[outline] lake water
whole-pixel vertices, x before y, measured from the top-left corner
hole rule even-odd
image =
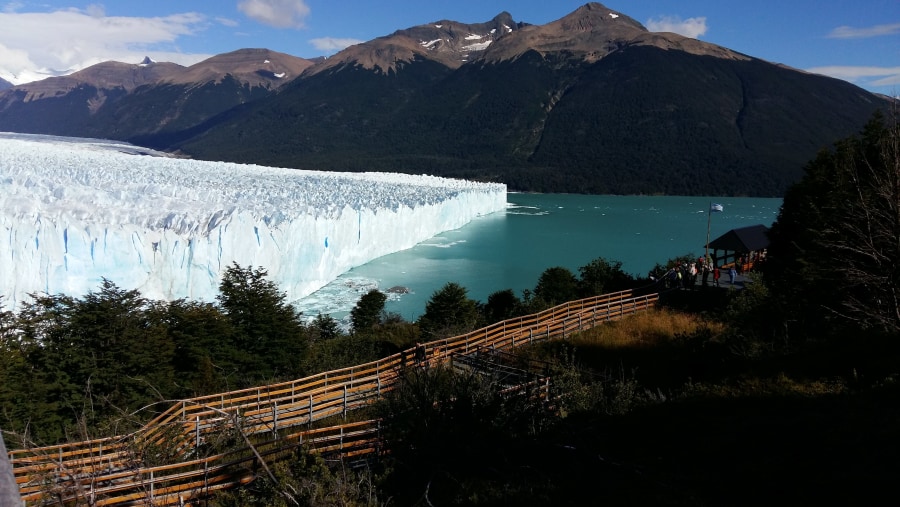
[[[443,233],[410,249],[382,257],[352,270],[319,291],[297,303],[305,315],[329,314],[338,319],[345,317],[360,296],[375,286],[383,290],[398,285],[408,288],[411,293],[390,296],[385,310],[400,314],[405,320],[414,320],[423,313],[425,304],[435,291],[448,282],[456,282],[468,289],[469,297],[484,302],[492,292],[509,288],[521,296],[522,289],[532,289],[545,269],[556,266],[566,267],[577,275],[580,267],[599,257],[622,262],[624,272],[644,276],[655,264],[683,254],[702,255],[705,251],[708,219],[711,241],[731,229],[757,224],[772,225],[783,201],[779,198],[724,198],[653,196],[606,196],[562,194],[524,194],[510,193],[506,211],[479,218],[460,229]],[[708,213],[711,202],[723,204],[724,212]]]

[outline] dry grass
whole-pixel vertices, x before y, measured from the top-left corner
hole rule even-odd
[[[773,377],[745,377],[728,384],[692,384],[686,387],[685,394],[689,397],[736,399],[742,397],[814,397],[845,394],[849,391],[846,382],[839,378],[821,379],[791,378],[783,372]]]
[[[672,342],[680,336],[692,335],[703,329],[709,330],[713,338],[719,336],[724,330],[723,324],[695,315],[678,312],[662,308],[657,308],[635,314],[622,319],[601,325],[573,336],[569,341],[574,345],[600,347],[608,349],[631,348],[650,348]]]

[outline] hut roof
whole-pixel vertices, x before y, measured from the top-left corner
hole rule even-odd
[[[763,225],[756,225],[736,229],[732,229],[709,243],[709,249],[731,251],[739,253],[748,253],[761,250],[767,248],[769,244],[768,234],[769,228]]]

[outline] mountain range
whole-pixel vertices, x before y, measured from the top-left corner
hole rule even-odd
[[[146,59],[138,64],[105,62],[68,75],[0,90],[0,130],[124,140],[190,157],[309,169],[424,173],[505,182],[512,190],[585,193],[778,196],[802,175],[803,166],[821,149],[860,130],[876,110],[886,110],[891,100],[834,78],[811,74],[672,33],[650,32],[636,20],[598,3],[590,3],[546,26],[517,22],[506,11],[485,23],[467,24],[445,20],[409,28],[350,47],[327,59],[308,60],[264,49],[244,49],[216,56],[189,67]]]

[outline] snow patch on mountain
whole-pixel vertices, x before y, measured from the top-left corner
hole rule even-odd
[[[494,41],[490,40],[469,45],[467,45],[462,47],[463,50],[472,51],[482,51],[486,49]]]

